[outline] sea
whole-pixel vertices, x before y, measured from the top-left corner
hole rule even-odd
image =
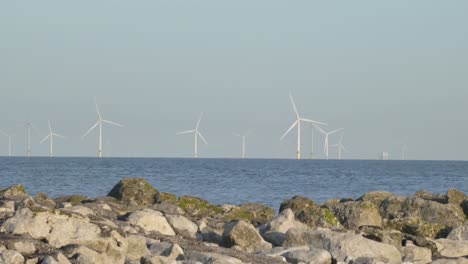
[[[398,161],[358,160],[292,160],[270,159],[188,159],[166,158],[55,158],[35,157],[31,158],[11,157],[1,157],[0,162],[0,187],[7,187],[16,184],[23,184],[32,196],[41,191],[54,198],[62,195],[79,194],[91,197],[105,196],[119,180],[125,177],[142,177],[160,191],[173,193],[179,196],[188,195],[200,197],[214,204],[238,204],[253,202],[265,204],[278,210],[281,202],[297,195],[302,195],[310,198],[319,204],[333,198],[357,198],[369,191],[387,191],[400,195],[411,195],[422,189],[437,193],[446,193],[448,189],[455,188],[468,194],[468,161]]]

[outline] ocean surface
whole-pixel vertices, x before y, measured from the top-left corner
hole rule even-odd
[[[53,197],[72,194],[79,194],[94,197],[106,195],[117,182],[124,177],[143,177],[159,190],[180,195],[191,195],[203,198],[215,204],[240,204],[246,202],[257,202],[269,205],[278,210],[280,202],[296,195],[304,195],[320,203],[332,198],[357,198],[368,191],[383,190],[402,195],[411,195],[419,190],[424,189],[434,192],[444,193],[450,188],[456,188],[468,194],[468,162],[462,161],[380,161],[358,160],[311,160],[213,159],[114,158],[35,158],[3,157],[0,161],[0,187],[6,187],[15,184],[24,184],[30,194],[34,195],[38,192],[44,192]]]

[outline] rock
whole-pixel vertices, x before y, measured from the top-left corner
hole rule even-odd
[[[141,259],[141,261],[137,263],[140,264],[176,264],[180,263],[174,260],[167,258],[169,257],[157,256],[146,256]]]
[[[282,202],[280,208],[280,212],[288,208],[294,212],[296,218],[307,225],[312,228],[317,227],[339,227],[341,226],[339,222],[330,210],[325,208],[321,208],[313,201],[305,197],[301,196],[296,196],[291,199]]]
[[[96,264],[105,264],[110,263],[123,264],[124,260],[116,262],[111,262],[107,260],[104,256],[95,251],[88,248],[84,246],[76,245],[70,245],[62,248],[64,255],[74,264],[87,264],[91,263]]]
[[[460,205],[466,217],[468,218],[468,199],[465,199]]]
[[[176,205],[175,204],[164,201],[163,202],[155,204],[152,207],[153,210],[159,211],[166,215],[183,215],[186,213],[181,208]]]
[[[223,234],[226,223],[224,220],[216,219],[210,219],[202,218],[197,222],[203,241],[212,242],[210,243],[220,244],[222,239],[222,234]]]
[[[23,255],[28,256],[33,254],[36,252],[36,248],[33,242],[29,241],[20,241],[13,243],[12,248],[12,249],[18,252]]]
[[[449,189],[447,193],[447,199],[448,203],[459,205],[464,201],[466,197],[464,193],[456,189],[451,188],[453,189]]]
[[[401,263],[401,254],[395,246],[382,243],[367,239],[359,235],[349,232],[345,233],[332,231],[328,229],[319,228],[312,231],[299,231],[291,228],[287,233],[287,237],[284,244],[286,246],[297,246],[308,245],[312,248],[322,249],[328,251],[336,261],[344,261],[348,258],[354,259],[363,258],[370,258],[377,261],[381,261],[387,263]]]
[[[175,204],[177,201],[177,196],[174,194],[164,192],[160,192],[159,195],[159,202],[164,202],[171,203]]]
[[[280,246],[284,241],[286,237],[286,233],[289,229],[293,228],[303,230],[307,230],[308,226],[303,223],[299,221],[295,220],[294,214],[292,210],[288,208],[284,210],[275,218],[265,225],[260,228],[260,231],[264,239],[269,242],[276,246]]]
[[[374,192],[369,192],[365,194],[356,200],[356,201],[365,202],[369,202],[373,204],[378,208],[382,202],[386,199],[390,197],[394,197],[395,195],[389,192],[381,191],[372,191]]]
[[[0,206],[0,213],[14,213],[15,209],[15,202],[13,201],[3,201]]]
[[[96,213],[92,210],[86,207],[82,206],[73,206],[71,207],[70,207],[62,209],[63,211],[71,213],[75,213],[84,216],[94,216],[95,214]]]
[[[447,259],[441,258],[443,259],[438,259],[432,262],[432,264],[468,264],[468,259],[464,258],[452,259]]]
[[[179,215],[167,215],[166,218],[169,223],[176,233],[177,234],[187,238],[197,239],[198,226],[194,223],[188,219],[183,216]]]
[[[59,252],[53,256],[50,255],[45,257],[42,261],[41,264],[72,264],[63,254]]]
[[[164,235],[174,236],[175,232],[169,224],[164,216],[160,212],[149,209],[142,209],[144,210],[137,211],[133,213],[128,216],[128,221],[132,226],[141,228],[145,233],[154,232],[158,232]]]
[[[83,245],[101,254],[105,255],[105,259],[110,262],[119,263],[124,261],[126,250],[127,252],[127,243],[125,238],[115,231],[110,231],[105,235],[97,225],[90,223],[88,218],[74,214],[70,215],[63,214],[58,211],[34,212],[26,208],[16,212],[15,216],[7,220],[0,229],[0,231],[15,235],[28,235],[35,239],[41,240],[44,239],[53,247],[58,248],[72,244]]]
[[[453,229],[451,231],[447,237],[447,239],[456,240],[468,240],[468,222],[465,222],[463,226],[460,226]]]
[[[25,261],[25,264],[35,264],[39,263],[39,258],[37,257],[33,258],[27,259]]]
[[[402,249],[403,260],[404,262],[408,262],[416,264],[422,264],[431,263],[432,261],[432,253],[430,249],[416,246],[412,243],[408,242],[406,246]]]
[[[265,205],[256,203],[246,203],[240,205],[240,209],[247,214],[250,215],[249,219],[251,223],[255,226],[259,226],[266,223],[271,220],[275,217],[275,210]]]
[[[384,229],[380,227],[372,226],[360,226],[359,231],[363,232],[363,236],[366,238],[379,242],[392,245],[401,250],[402,244],[405,237],[404,234],[399,231],[390,229]]]
[[[188,216],[193,217],[199,219],[199,218],[215,216],[216,215],[223,214],[223,210],[219,207],[211,204],[205,200],[197,197],[189,196],[181,196],[177,202],[177,205],[185,211]]]
[[[4,251],[0,251],[0,263],[11,264],[23,264],[25,260],[23,256],[18,252],[11,250],[2,250]]]
[[[139,260],[144,256],[149,255],[152,253],[148,250],[145,237],[141,236],[133,235],[131,235],[127,237],[128,244],[128,248],[126,257],[126,261],[130,261]]]
[[[14,185],[2,190],[0,190],[0,200],[20,200],[29,196],[24,186],[20,184],[18,185]]]
[[[238,246],[244,250],[248,252],[256,252],[272,248],[271,244],[264,241],[253,225],[242,220],[238,220],[230,223],[226,225],[222,237],[221,245],[225,247],[229,247]]]
[[[54,202],[56,202],[56,204],[71,203],[72,206],[75,206],[83,203],[88,201],[92,201],[89,197],[81,195],[69,195],[67,196],[62,196],[55,199],[54,198]]]
[[[380,214],[379,210],[373,202],[369,201],[360,201],[356,202],[352,201],[351,202],[337,203],[339,204],[332,205],[330,209],[334,214],[342,225],[347,228],[357,230],[361,226],[382,226],[382,218]],[[369,197],[362,199],[371,199]],[[381,196],[378,198],[382,198]]]
[[[438,239],[434,241],[440,254],[440,256],[448,258],[456,258],[468,256],[468,241],[457,241],[446,239]]]
[[[283,256],[284,256],[289,263],[297,264],[301,263],[310,264],[331,264],[332,262],[332,257],[328,251],[320,249],[311,248],[310,250],[300,250],[290,251],[282,255]]]
[[[152,256],[153,255],[160,256],[164,254],[168,254],[164,252],[169,252],[171,247],[172,247],[172,244],[167,242],[161,242],[159,243],[154,243],[149,246],[149,250]]]
[[[173,245],[164,251],[162,252],[161,256],[167,257],[168,258],[172,260],[176,260],[183,259],[184,252],[182,248],[178,245],[177,244],[173,244]]]
[[[414,194],[414,197],[417,197],[425,200],[432,201],[444,204],[447,204],[448,202],[447,196],[442,194],[435,194],[426,190],[420,190]]]
[[[116,185],[113,188],[109,193],[108,196],[113,197],[121,201],[123,205],[130,207],[149,207],[159,200],[159,192],[144,179],[142,178],[124,178]]]
[[[87,203],[83,205],[85,207],[89,209],[94,213],[92,214],[106,219],[112,220],[116,220],[120,214],[121,214],[125,211],[121,211],[117,209],[114,209],[115,205],[112,207],[105,203],[99,202],[94,202],[90,203]]]
[[[185,256],[185,260],[191,261],[195,261],[203,263],[216,264],[242,264],[243,262],[239,259],[223,255],[215,253],[200,252],[194,251],[189,251]]]
[[[42,206],[44,206],[51,209],[56,207],[56,205],[55,201],[49,198],[45,193],[41,192],[38,192],[34,199],[36,202]]]

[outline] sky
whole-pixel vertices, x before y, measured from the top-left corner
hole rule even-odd
[[[81,136],[98,120],[92,98],[97,97],[104,118],[123,124],[124,128],[104,126],[104,156],[137,157],[193,157],[193,137],[175,133],[194,128],[200,111],[205,114],[199,128],[209,145],[200,144],[200,157],[219,158],[236,158],[241,156],[241,139],[233,136],[233,132],[253,131],[247,139],[247,158],[295,158],[296,130],[281,142],[280,138],[294,121],[295,116],[288,95],[291,91],[302,116],[326,123],[325,131],[345,127],[343,144],[350,150],[343,157],[351,159],[376,159],[382,151],[388,151],[391,159],[400,159],[402,144],[409,146],[405,156],[410,159],[468,160],[468,1],[444,1],[419,0],[411,1],[277,1],[273,0],[241,1],[206,0],[202,1],[59,1],[52,1],[3,1],[0,5],[0,129],[13,134],[13,155],[26,155],[26,120],[30,119],[37,128],[32,137],[32,155],[48,156],[48,144],[38,144],[47,134],[47,120],[50,120],[55,131],[68,137],[54,141],[54,153],[59,156],[96,156],[98,135],[95,131],[82,140]],[[309,157],[312,150],[312,129],[306,126],[303,130],[303,157]],[[323,157],[323,137],[316,133],[313,144],[316,159]],[[0,155],[7,155],[7,137],[0,137]],[[331,144],[336,144],[339,134],[330,137]],[[332,149],[329,157],[336,157],[336,151]]]

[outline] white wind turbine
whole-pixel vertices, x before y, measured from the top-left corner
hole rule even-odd
[[[48,138],[50,142],[49,156],[52,157],[53,157],[53,137],[57,137],[62,138],[64,139],[65,137],[59,134],[53,132],[52,129],[51,125],[49,120],[48,119],[49,134],[40,142],[41,144],[47,140]]]
[[[288,133],[295,127],[297,126],[297,131],[298,129],[297,136],[297,159],[301,159],[301,122],[305,122],[315,124],[327,125],[327,124],[308,119],[302,118],[300,116],[297,109],[292,96],[290,92],[289,96],[295,113],[297,117],[297,119],[281,138],[280,140],[281,142]]]
[[[245,159],[246,153],[246,138],[250,133],[252,131],[249,131],[245,133],[245,134],[233,133],[234,136],[241,137],[242,139],[242,159]]]
[[[0,129],[0,133],[7,137],[8,137],[8,156],[9,156],[13,155],[11,153],[11,139],[13,135],[8,134],[1,130]]]
[[[343,132],[341,135],[338,143],[334,145],[332,145],[332,147],[336,147],[338,151],[338,159],[341,160],[342,152],[343,151],[348,152],[348,151],[344,146],[342,143],[344,134]]]
[[[316,128],[325,136],[324,147],[324,151],[325,157],[328,161],[329,157],[329,136],[333,134],[342,130],[343,130],[343,128],[337,129],[327,133],[322,129],[320,127],[316,126]]]
[[[92,130],[98,126],[99,126],[99,134],[98,153],[98,157],[101,158],[102,156],[102,127],[104,123],[121,127],[125,127],[123,125],[107,120],[102,119],[102,117],[95,97],[94,101],[95,101],[96,110],[98,115],[98,120],[82,137],[83,140]]]
[[[29,119],[26,123],[27,131],[27,157],[31,157],[31,132],[33,129],[37,136],[38,133],[36,128],[30,120]]]
[[[207,142],[199,131],[199,127],[203,114],[202,112],[199,117],[198,121],[194,130],[185,131],[177,133],[175,134],[179,135],[184,134],[189,134],[193,133],[194,135],[195,144],[194,145],[194,157],[197,158],[198,158],[198,137],[200,137],[203,141],[205,144],[209,144]]]

